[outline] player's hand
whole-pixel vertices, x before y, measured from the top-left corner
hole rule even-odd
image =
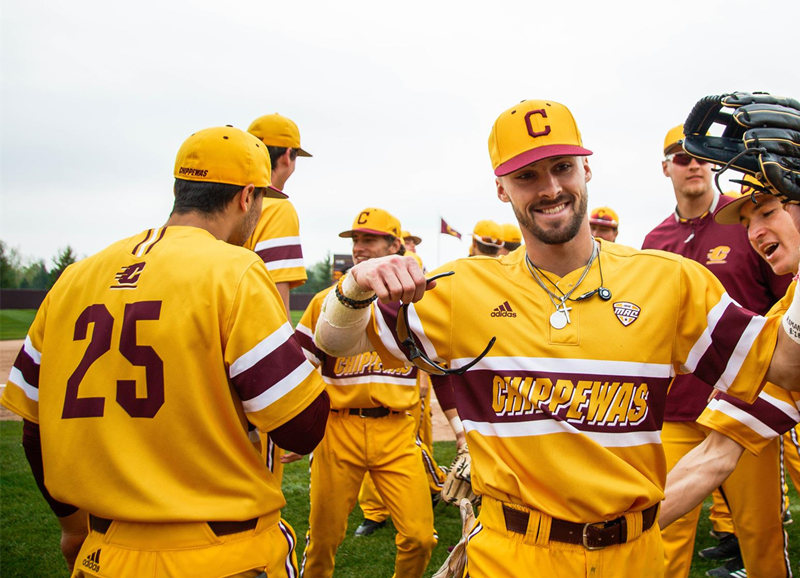
[[[285,464],[290,463],[301,460],[304,456],[300,454],[293,452],[285,452],[280,458],[281,463]]]
[[[79,510],[71,515],[57,518],[61,527],[61,534],[60,545],[62,554],[71,573],[72,572],[77,556],[84,541],[88,533],[88,513],[83,510]]]
[[[419,301],[423,297],[425,290],[435,288],[435,282],[428,284],[422,271],[417,262],[412,258],[394,255],[367,260],[353,267],[350,273],[356,283],[361,289],[374,291],[378,298],[385,303],[400,301],[407,303]]]

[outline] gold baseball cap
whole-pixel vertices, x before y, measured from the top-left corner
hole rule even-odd
[[[583,148],[580,132],[574,119],[567,107],[557,102],[544,100],[526,100],[502,113],[494,123],[489,138],[489,152],[495,175],[500,176],[506,175],[534,162],[547,158],[560,156],[591,155],[593,151]]]
[[[748,201],[753,202],[757,205],[761,203],[765,198],[764,187],[758,180],[749,175],[745,175],[739,192],[726,193],[726,196],[735,197],[735,200],[719,208],[714,214],[715,221],[721,224],[739,224],[742,206]],[[767,195],[767,199],[771,195]]]
[[[352,229],[340,233],[338,237],[347,238],[352,238],[354,233],[358,232],[377,235],[390,235],[398,238],[402,238],[402,232],[400,221],[395,217],[383,209],[375,208],[366,208],[357,215],[353,222]]]
[[[297,150],[297,156],[308,157],[312,157],[312,155],[301,148],[300,143],[300,134],[297,125],[291,120],[277,113],[261,116],[252,122],[247,131],[260,139],[265,145],[290,148]]]
[[[503,231],[501,226],[497,223],[491,220],[479,220],[476,224],[473,230],[473,239],[486,245],[490,245],[502,247],[503,243]]]
[[[410,232],[403,230],[402,233],[402,237],[405,241],[405,239],[410,239],[417,245],[421,244],[422,241],[420,237],[411,234]]]
[[[507,223],[502,225],[502,239],[504,243],[522,243],[522,236],[521,231],[517,225],[511,223]]]
[[[682,150],[682,145],[684,138],[683,124],[671,128],[665,136],[663,148],[663,154],[666,155],[670,153],[676,146]]]
[[[614,229],[618,228],[619,223],[619,219],[615,211],[608,207],[600,207],[593,210],[590,215],[590,224],[609,227]]]
[[[267,188],[265,196],[275,198],[288,198],[285,194],[271,187],[271,164],[265,145],[252,135],[226,124],[226,126],[203,129],[195,133],[185,140],[178,151],[174,167],[174,178],[183,180],[227,184],[245,187],[250,184],[256,187]]]

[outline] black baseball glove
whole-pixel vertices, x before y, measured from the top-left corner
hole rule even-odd
[[[707,96],[698,101],[684,123],[685,138],[683,146],[687,153],[698,158],[723,165],[717,176],[723,171],[730,168],[749,174],[764,184],[770,192],[785,202],[800,203],[800,102],[791,98],[773,96],[767,93],[736,92],[731,94]],[[723,125],[724,129],[720,137],[707,134],[714,122]]]

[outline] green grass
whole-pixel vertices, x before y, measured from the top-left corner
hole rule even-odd
[[[0,340],[7,340],[24,339],[36,313],[36,309],[0,309]]]
[[[38,491],[28,468],[21,445],[21,423],[7,421],[0,423],[0,557],[2,561],[2,576],[39,576],[64,577],[68,575],[60,554],[58,525]],[[361,511],[357,507],[350,516],[347,536],[337,555],[336,578],[361,578],[365,576],[388,576],[392,574],[394,555],[394,530],[390,524],[366,538],[354,538],[353,533],[361,520]],[[294,528],[298,536],[297,557],[301,560],[304,547],[304,536],[308,526],[308,458],[286,465],[283,490],[288,501],[283,516]],[[425,576],[430,576],[441,564],[448,555],[447,549],[458,540],[460,533],[460,519],[456,508],[439,503],[435,510],[435,524],[439,537],[439,543],[434,552]],[[800,558],[800,507],[797,493],[791,488],[792,513],[796,522],[786,527],[791,545],[790,555],[795,565]],[[710,501],[706,501],[698,530],[695,551],[716,544],[709,535],[710,525],[707,517]],[[436,442],[433,449],[437,459],[444,464],[450,463],[455,453],[454,442]],[[695,556],[690,578],[699,578],[719,564]]]

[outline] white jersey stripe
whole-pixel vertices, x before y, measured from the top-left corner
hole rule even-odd
[[[304,262],[302,258],[297,259],[288,259],[272,261],[266,262],[264,263],[268,271],[300,267],[304,267]]]
[[[464,420],[463,424],[466,431],[475,431],[484,436],[505,438],[516,437],[530,437],[543,436],[561,433],[585,436],[603,447],[631,447],[661,443],[660,431],[650,431],[628,432],[619,431],[605,432],[581,431],[566,422],[547,419],[549,420],[505,423],[479,422],[471,420]]]
[[[746,357],[766,322],[766,318],[762,317],[752,317],[737,343],[736,348],[730,357],[725,369],[714,387],[726,392],[735,379],[744,364]]]
[[[259,411],[278,401],[285,395],[289,393],[303,382],[311,373],[315,371],[315,367],[306,360],[287,376],[277,382],[268,389],[258,396],[249,400],[243,402],[243,406],[246,412],[251,413]]]
[[[33,345],[29,335],[26,336],[23,346],[24,351],[26,352],[37,365],[41,365],[41,354]]]
[[[477,363],[472,370],[483,370],[520,372],[563,373],[575,375],[609,375],[626,377],[651,378],[671,378],[674,370],[670,364],[619,361],[588,359],[550,358],[520,357],[491,357],[487,356]],[[470,362],[473,358],[459,358],[452,361],[452,367],[457,368]]]
[[[407,365],[411,365],[411,363],[399,347],[395,338],[395,334],[390,329],[383,316],[374,301],[371,305],[372,309],[372,316],[376,321],[378,328],[378,334],[384,346],[394,358],[402,361]]]
[[[21,388],[25,394],[27,398],[38,403],[38,389],[27,382],[19,369],[12,367],[9,377],[9,382],[15,384]]]
[[[388,384],[409,387],[416,387],[417,381],[416,377],[402,377],[385,375],[371,374],[368,375],[338,378],[332,378],[328,376],[323,376],[324,381],[328,384],[339,386],[354,386],[375,383]]]
[[[789,403],[781,399],[774,397],[768,393],[762,391],[758,397],[788,416],[792,420],[795,422],[800,423],[800,408],[795,404]]]
[[[757,433],[761,437],[765,439],[773,439],[781,435],[770,427],[749,413],[724,400],[719,400],[715,399],[708,407],[713,410],[728,416]]]
[[[266,249],[280,247],[301,246],[301,240],[299,236],[290,236],[288,237],[282,237],[269,239],[258,242],[255,246],[254,251],[257,252]]]
[[[715,328],[728,306],[735,302],[727,293],[723,293],[719,301],[711,310],[707,315],[707,327],[692,347],[688,355],[683,369],[688,373],[693,373],[696,369],[699,362],[711,344],[711,336]]]
[[[266,338],[257,344],[254,348],[247,352],[232,363],[229,370],[230,377],[234,378],[240,374],[254,366],[260,361],[289,340],[293,335],[293,331],[288,321],[280,327]]]

